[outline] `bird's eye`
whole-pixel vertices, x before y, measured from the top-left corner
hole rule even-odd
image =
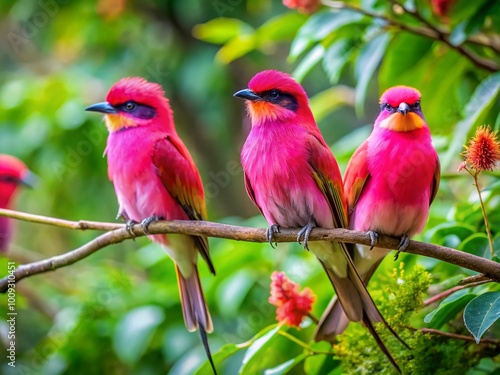
[[[383,103],[380,107],[380,109],[384,110],[384,109],[390,112],[392,112],[394,109],[394,107],[388,103]]]
[[[136,106],[137,105],[133,102],[128,102],[123,106],[124,110],[129,111],[133,110]]]
[[[275,99],[279,97],[279,92],[276,90],[272,90],[269,92],[269,96],[271,99]]]
[[[420,107],[420,101],[417,101],[412,105],[413,109],[419,109]]]

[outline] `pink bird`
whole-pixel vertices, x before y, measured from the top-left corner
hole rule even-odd
[[[10,155],[0,154],[0,208],[5,209],[10,209],[15,197],[19,190],[19,186],[22,185],[32,187],[34,182],[35,177],[29,170],[23,162],[16,158]],[[4,253],[7,251],[9,243],[12,237],[12,223],[10,219],[0,216],[0,253]]]
[[[380,99],[380,112],[370,136],[355,152],[348,164],[344,178],[344,188],[347,196],[350,218],[350,229],[369,232],[372,247],[358,245],[354,257],[354,264],[366,285],[384,257],[390,250],[375,247],[379,233],[402,238],[397,251],[403,251],[408,247],[410,237],[422,231],[429,215],[429,207],[436,195],[440,179],[440,166],[438,156],[432,144],[431,135],[420,106],[421,95],[417,89],[404,86],[396,86],[385,91]],[[330,339],[344,331],[349,322],[340,305],[335,298],[322,317],[316,333],[316,339]]]
[[[119,204],[119,216],[132,223],[141,222],[146,233],[148,225],[157,220],[204,220],[207,216],[202,181],[192,157],[176,131],[171,108],[161,86],[137,77],[123,79],[114,84],[108,93],[105,102],[92,105],[85,110],[104,113],[109,135],[107,140],[108,176],[113,183]],[[212,321],[205,300],[197,269],[198,253],[205,259],[211,272],[215,275],[215,269],[210,258],[208,242],[206,237],[177,234],[148,236],[154,241],[162,245],[175,263],[185,324],[189,332],[199,329],[208,357],[215,372],[205,333],[213,331]]]
[[[317,127],[304,90],[290,75],[272,70],[268,70],[259,73],[250,80],[248,88],[237,92],[234,96],[245,99],[252,127],[241,153],[247,193],[269,223],[268,240],[272,242],[274,234],[278,232],[280,227],[301,228],[297,240],[304,239],[304,246],[314,253],[324,268],[350,321],[362,321],[395,367],[399,369],[393,358],[373,327],[373,321],[385,321],[367,291],[352,262],[350,246],[334,242],[306,242],[313,227],[332,228],[347,227],[347,211],[341,176],[336,160]]]

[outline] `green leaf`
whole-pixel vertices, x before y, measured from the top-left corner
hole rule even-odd
[[[310,106],[315,118],[318,123],[336,109],[344,105],[352,105],[354,101],[354,90],[350,88],[340,85],[334,86],[317,94],[310,98]],[[359,143],[356,143],[351,146],[356,148]]]
[[[490,258],[491,256],[489,245],[488,236],[484,233],[474,233],[463,241],[458,248],[458,249],[471,254],[486,258]]]
[[[434,42],[428,38],[408,33],[398,33],[391,41],[384,56],[379,75],[379,81],[381,89],[385,89],[398,84],[413,84],[410,82],[406,83],[403,77],[404,74],[414,75],[419,66],[420,62],[424,59],[426,55],[430,53]]]
[[[309,355],[306,353],[304,353],[271,369],[268,369],[264,371],[264,375],[283,375],[289,373],[290,370],[305,359]]]
[[[438,307],[430,313],[425,316],[424,322],[429,323],[429,327],[432,328],[438,329],[456,317],[456,316],[472,299],[476,297],[476,294],[470,293],[470,289],[463,289],[456,292],[444,299]]]
[[[248,374],[255,374],[256,366],[254,362],[258,362],[260,355],[265,355],[266,349],[270,347],[273,341],[277,338],[279,329],[282,327],[276,324],[265,328],[254,337],[258,337],[250,346],[247,350],[243,359],[239,374],[245,375]]]
[[[257,35],[260,45],[268,41],[285,41],[292,40],[304,23],[307,19],[306,15],[293,11],[288,13],[282,14],[270,19],[257,29]]]
[[[305,56],[296,68],[292,74],[297,81],[301,82],[303,79],[310,71],[323,57],[325,53],[325,48],[320,44],[318,44]]]
[[[363,108],[366,96],[368,85],[386,50],[386,48],[390,40],[390,36],[387,32],[374,38],[362,48],[356,61],[355,68],[356,75],[358,78],[358,82],[356,86],[355,105],[356,112],[358,116],[362,116],[364,112],[364,108]]]
[[[472,97],[465,108],[465,112],[464,119],[457,124],[454,131],[454,135],[452,139],[447,153],[441,158],[442,170],[446,170],[455,158],[457,158],[461,151],[463,145],[466,141],[467,136],[470,130],[474,125],[478,126],[477,122],[480,117],[491,105],[497,96],[500,90],[500,73],[495,73],[486,78],[476,89]]]
[[[317,375],[330,374],[335,368],[340,369],[341,362],[337,359],[333,359],[333,355],[323,354],[318,354],[316,355],[310,356],[305,360],[304,367],[305,373],[309,375]],[[311,343],[310,346],[319,352],[328,352],[332,350],[332,344],[325,341],[321,341],[319,342]]]
[[[473,234],[476,233],[476,229],[471,225],[463,223],[450,222],[446,222],[440,224],[429,230],[430,238],[428,242],[445,246],[456,247],[464,240]]]
[[[477,344],[479,344],[481,338],[485,331],[496,321],[500,318],[500,292],[487,292],[473,299],[466,307],[464,313],[464,322],[467,328],[475,338]]]
[[[213,360],[216,368],[220,368],[223,361],[224,361],[231,356],[240,351],[244,349],[244,347],[236,344],[229,343],[221,347],[220,350],[212,355]],[[210,363],[207,359],[203,364],[193,375],[213,375],[213,371]]]
[[[249,291],[255,282],[254,276],[248,269],[241,269],[225,278],[217,289],[217,300],[220,311],[227,316],[237,316],[239,310],[242,304],[245,300]]]
[[[256,40],[255,35],[239,35],[231,40],[222,47],[217,53],[215,58],[223,64],[227,64],[243,56],[256,48]]]
[[[164,314],[162,309],[156,306],[151,305],[137,308],[131,311],[122,318],[117,324],[113,338],[113,346],[115,351],[122,361],[131,365],[137,362],[138,360],[146,350],[149,342],[155,330],[164,320]]]
[[[344,9],[339,11],[330,11],[330,10],[314,13],[300,29],[290,47],[289,61],[292,62],[315,42],[321,41],[331,33],[343,26],[361,20],[363,16],[359,13]]]
[[[235,38],[243,34],[252,34],[254,30],[251,26],[238,19],[230,18],[217,18],[207,22],[207,23],[195,25],[192,32],[194,37],[203,41],[216,44],[223,44],[234,38]]]
[[[328,47],[323,60],[323,67],[329,79],[331,84],[337,83],[340,77],[343,68],[348,61],[354,50],[351,48],[351,44],[347,39],[343,39],[333,43],[333,44]]]

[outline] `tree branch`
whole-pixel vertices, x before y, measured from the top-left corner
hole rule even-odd
[[[348,9],[372,18],[382,19],[391,25],[414,34],[423,36],[446,44],[451,48],[455,50],[469,60],[475,65],[480,68],[493,72],[499,71],[500,67],[494,61],[478,56],[464,46],[463,43],[469,43],[478,44],[492,49],[497,52],[500,52],[500,48],[495,44],[486,42],[483,38],[469,38],[459,45],[452,44],[449,39],[450,34],[439,29],[427,20],[416,10],[410,10],[400,3],[394,0],[390,1],[399,6],[404,11],[423,23],[425,25],[419,27],[405,24],[397,20],[382,14],[366,10],[340,1],[322,0],[324,5],[334,9]]]
[[[467,288],[470,288],[488,283],[493,282],[493,280],[488,278],[489,279],[478,281],[464,285],[459,285],[452,288],[448,289],[433,296],[424,301],[423,306],[427,306],[435,302],[445,298],[459,290]]]
[[[412,331],[420,331],[425,334],[437,335],[454,339],[462,340],[470,342],[475,342],[475,339],[473,337],[446,332],[435,329],[427,328],[416,328],[408,326],[404,327]],[[480,344],[491,345],[496,345],[496,346],[500,345],[500,340],[484,338],[480,340]]]
[[[35,223],[48,225],[77,230],[88,230],[109,231],[124,228],[125,224],[88,221],[81,220],[79,221],[72,221],[27,213],[5,209],[0,209],[0,216],[4,216],[10,218]]]
[[[83,229],[107,230],[103,228],[117,228],[101,235],[91,241],[76,249],[63,254],[39,261],[19,266],[10,277],[10,281],[18,282],[24,278],[58,269],[75,263],[80,260],[109,245],[119,243],[131,238],[145,235],[140,225],[134,225],[129,233],[123,224],[119,224],[92,222],[84,222]],[[151,224],[147,230],[152,234],[164,234],[173,233],[205,236],[251,242],[268,242],[263,228],[250,228],[204,221],[159,221]],[[430,257],[482,273],[488,277],[500,282],[500,264],[471,254],[440,246],[411,240],[409,246],[405,252]],[[370,245],[370,238],[366,233],[347,229],[332,229],[314,228],[308,241],[336,241]],[[8,216],[22,220],[74,229],[82,229],[82,221],[76,222],[5,210],[0,210],[0,216]],[[274,241],[279,242],[295,242],[299,229],[281,229],[279,234],[275,234]],[[379,235],[377,247],[393,249],[398,247],[399,239],[387,236]],[[8,288],[9,280],[7,276],[0,280],[0,292],[5,292]]]

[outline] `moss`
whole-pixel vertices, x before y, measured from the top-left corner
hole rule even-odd
[[[471,343],[436,335],[424,334],[421,331],[409,328],[420,326],[422,321],[415,315],[423,307],[423,298],[431,282],[431,275],[420,266],[414,267],[409,275],[405,274],[404,266],[401,262],[400,269],[394,269],[390,283],[386,285],[388,293],[380,294],[375,302],[390,325],[409,346],[411,350],[406,349],[381,323],[376,324],[377,331],[400,367],[403,374],[421,375],[434,374],[442,375],[464,373],[479,360],[478,351],[479,347]],[[367,330],[359,324],[350,324],[345,333],[338,338],[338,343],[334,347],[334,351],[342,363],[343,373],[348,374],[397,374],[397,372],[380,349]]]

